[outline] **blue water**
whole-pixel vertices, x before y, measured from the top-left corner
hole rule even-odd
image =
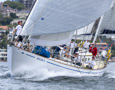
[[[24,77],[26,76],[20,75],[11,76],[8,70],[8,68],[7,63],[0,63],[0,90],[115,90],[115,63],[110,63],[107,70],[104,74],[103,76],[95,77],[90,77],[92,76],[87,77],[83,76],[85,77],[56,77],[47,79],[40,81],[37,79],[40,77],[34,76],[35,77],[30,77],[30,74],[26,75],[27,78]]]

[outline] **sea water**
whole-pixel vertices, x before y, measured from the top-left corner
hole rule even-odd
[[[28,72],[30,73],[22,72],[24,73],[20,75],[16,74],[18,75],[11,75],[8,70],[8,66],[6,62],[2,63],[0,63],[0,90],[115,90],[115,63],[113,62],[114,63],[109,63],[108,67],[103,76],[95,76],[97,77],[91,76],[81,76],[79,75],[75,77],[69,76],[68,77],[62,76],[64,77],[60,76],[52,77],[53,78],[49,77],[48,73],[44,73],[45,77],[48,77],[44,79],[42,78],[41,80],[41,77],[36,74],[33,74],[34,70],[33,72]]]

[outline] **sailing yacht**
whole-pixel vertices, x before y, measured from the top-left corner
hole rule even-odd
[[[34,45],[53,47],[51,46],[58,46],[64,44],[65,44],[70,41],[75,31],[76,30],[85,26],[86,26],[97,19],[110,9],[110,8],[112,1],[113,0],[84,0],[86,1],[78,0],[37,0],[25,24],[21,33],[21,35],[29,36],[30,42],[35,44]],[[56,72],[60,73],[65,72],[70,72],[68,73],[73,74],[76,76],[77,74],[94,75],[94,76],[101,75],[103,74],[106,66],[104,65],[103,61],[101,61],[97,60],[98,65],[97,66],[95,69],[86,69],[88,68],[78,66],[73,63],[71,63],[71,60],[69,61],[51,57],[47,58],[28,51],[24,50],[13,45],[8,45],[8,58],[9,68],[12,74],[13,73],[21,73],[22,70],[34,70],[35,73],[38,69],[40,70],[47,69],[48,72]],[[85,59],[86,61],[92,59],[91,56],[91,54],[83,53],[82,56],[86,58]]]

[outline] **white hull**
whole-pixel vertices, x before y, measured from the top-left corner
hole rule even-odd
[[[53,71],[53,74],[55,73],[59,73],[57,75],[55,74],[54,76],[74,76],[82,75],[86,75],[90,76],[88,75],[98,76],[103,74],[105,69],[97,70],[93,70],[81,69],[74,67],[75,66],[71,64],[67,65],[66,62],[64,65],[62,60],[62,62],[54,61],[48,58],[45,58],[41,56],[37,55],[34,54],[23,50],[15,47],[13,46],[8,46],[8,57],[9,67],[12,73],[21,73],[23,71],[27,71],[31,70],[35,72],[40,71],[45,72],[44,70],[47,70],[47,74],[48,73],[52,74]],[[40,75],[41,73],[41,72],[36,74]],[[50,75],[51,76],[52,76],[54,75]]]

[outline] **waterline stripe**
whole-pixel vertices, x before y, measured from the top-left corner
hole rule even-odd
[[[26,55],[31,57],[34,58],[36,58],[34,56],[27,54]]]
[[[48,61],[47,62],[47,63],[60,67],[66,69],[78,72],[83,73],[92,74],[96,74],[101,73],[103,72],[97,72],[99,73],[95,72],[88,72],[77,70],[72,69],[59,65],[52,63]]]

